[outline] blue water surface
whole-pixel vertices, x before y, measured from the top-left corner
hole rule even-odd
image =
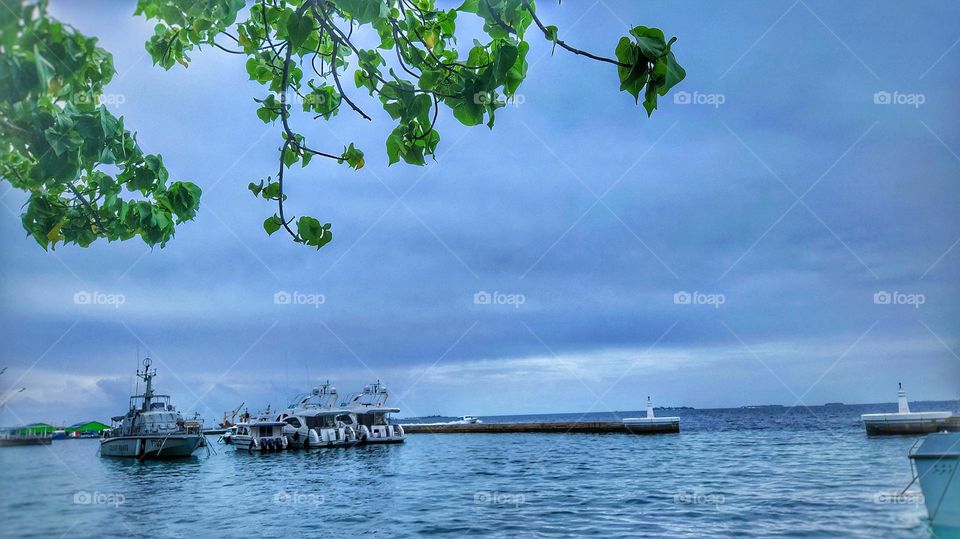
[[[243,537],[454,536],[809,537],[875,537],[934,538],[920,496],[895,497],[913,477],[907,453],[918,437],[866,437],[858,414],[891,409],[893,405],[674,411],[683,418],[681,434],[635,436],[619,434],[412,434],[405,444],[250,455],[211,441],[216,453],[201,451],[191,460],[175,462],[138,462],[98,457],[98,440],[62,440],[46,446],[0,448],[0,535],[7,537],[173,537],[226,535]],[[643,414],[632,412],[617,414],[574,414],[511,417],[511,421],[596,419]],[[914,405],[914,409],[957,409],[955,402]],[[489,423],[508,419],[484,418]]]

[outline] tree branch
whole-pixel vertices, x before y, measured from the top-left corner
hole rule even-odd
[[[555,41],[550,38],[550,33],[537,16],[534,9],[528,0],[522,0],[524,5],[530,13],[534,21],[548,40],[554,41],[558,46],[575,54],[583,56],[596,60],[612,64],[620,67],[631,68],[631,64],[626,64],[613,59],[596,55],[571,46],[558,38]]]
[[[90,204],[73,183],[66,184],[78,200],[80,200],[83,205],[86,209],[91,219],[92,219],[91,224],[95,224],[97,227],[99,232],[104,232],[104,228],[99,219],[99,217]]]

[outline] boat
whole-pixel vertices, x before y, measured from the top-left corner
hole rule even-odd
[[[235,431],[231,434],[229,443],[235,446],[236,450],[259,451],[264,452],[285,450],[289,445],[283,431],[286,423],[273,420],[269,407],[266,411],[251,418],[249,413],[245,413],[241,421],[230,429]]]
[[[912,449],[909,454],[914,472],[914,480],[919,482],[927,511],[935,536],[941,538],[960,537],[960,470],[960,432],[941,432],[927,435],[920,444]]]
[[[679,432],[680,417],[656,417],[650,396],[648,396],[646,412],[646,417],[631,417],[622,419],[624,427],[629,431],[635,433],[666,432]]]
[[[391,424],[389,414],[401,412],[398,408],[385,407],[388,396],[387,387],[378,380],[376,383],[365,386],[362,391],[354,395],[345,403],[345,407],[350,411],[349,418],[357,430],[361,442],[371,444],[396,443],[403,443],[405,439],[403,427],[398,424]]]
[[[399,425],[403,427],[416,426],[431,427],[435,426],[456,425],[483,424],[482,420],[474,416],[465,415],[467,416],[461,416],[454,420],[442,422],[424,422],[420,421],[414,422],[407,421],[409,422]],[[441,416],[428,416],[431,417],[443,417]]]
[[[232,439],[234,435],[236,435],[238,427],[234,425],[230,427],[220,436],[219,441],[225,444],[232,444]]]
[[[0,447],[35,445],[51,445],[53,438],[50,434],[40,433],[20,430],[15,430],[10,432],[0,433]]]
[[[911,412],[909,406],[902,383],[898,383],[898,413],[880,413],[862,414],[861,419],[864,423],[868,435],[927,434],[943,430],[952,424],[953,412]]]
[[[338,395],[336,388],[328,382],[314,388],[311,392],[294,398],[288,408],[276,416],[275,421],[284,423],[283,432],[290,448],[335,447],[343,447],[355,445],[360,442],[348,410],[336,408]]]
[[[150,459],[165,459],[188,458],[200,447],[206,444],[202,431],[202,421],[192,420],[186,421],[170,403],[169,395],[154,394],[152,382],[157,370],[151,370],[152,361],[147,357],[143,362],[143,371],[137,370],[137,377],[145,381],[146,386],[143,394],[131,396],[128,410],[125,415],[112,417],[112,427],[103,432],[100,439],[100,454],[104,457],[127,457],[141,460]]]
[[[0,447],[35,445],[51,445],[53,437],[49,430],[49,426],[44,425],[42,429],[39,425],[28,426],[23,427],[8,429],[0,433]],[[0,396],[0,410],[4,407],[9,400],[26,390],[26,388],[20,388],[15,390],[11,390],[7,392],[6,396]],[[7,368],[1,368],[0,375],[5,372]]]

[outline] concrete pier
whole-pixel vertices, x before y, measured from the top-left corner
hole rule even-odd
[[[450,424],[402,424],[405,433],[519,433],[591,433],[648,434],[675,433],[679,432],[679,423],[674,423],[626,426],[623,422],[615,421],[580,421],[576,422],[545,422],[499,423]]]
[[[869,436],[884,435],[906,435],[927,434],[946,430],[951,431],[960,430],[960,416],[956,416],[951,412],[911,412],[905,393],[901,383],[898,387],[898,413],[877,413],[860,415]]]

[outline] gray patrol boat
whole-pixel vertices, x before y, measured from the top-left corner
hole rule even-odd
[[[139,460],[188,458],[200,447],[205,446],[205,439],[202,433],[202,420],[185,421],[181,415],[170,403],[169,395],[154,394],[152,384],[152,380],[157,370],[151,370],[151,360],[147,357],[143,362],[144,370],[137,370],[137,376],[146,383],[144,394],[131,396],[129,408],[126,414],[112,418],[112,427],[103,431],[100,441],[100,454],[104,457],[124,457],[135,458]]]

